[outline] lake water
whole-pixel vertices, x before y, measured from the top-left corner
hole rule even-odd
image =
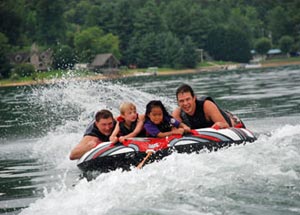
[[[138,77],[109,81],[83,81],[79,82],[69,81],[46,86],[32,86],[0,88],[0,214],[76,215],[125,214],[169,215],[173,214],[200,215],[268,214],[272,215],[281,214],[289,215],[300,214],[300,66],[287,67],[200,73],[183,75]],[[176,106],[175,89],[182,83],[193,85],[196,95],[211,95],[220,106],[233,112],[243,119],[247,127],[255,133],[259,139],[253,143],[232,147],[211,153],[205,152],[198,154],[173,154],[162,161],[145,166],[142,170],[133,169],[129,172],[116,171],[100,175],[91,182],[81,178],[81,173],[76,166],[76,162],[68,159],[70,150],[79,142],[87,125],[97,109],[108,108],[117,116],[119,104],[123,101],[132,101],[137,104],[138,112],[143,113],[147,102],[152,99],[161,99],[171,112]]]

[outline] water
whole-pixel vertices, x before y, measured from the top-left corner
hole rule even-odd
[[[68,82],[44,86],[0,88],[0,214],[48,214],[79,215],[92,214],[156,214],[185,214],[189,215],[204,214],[210,215],[229,214],[300,214],[300,84],[300,67],[287,67],[240,71],[213,72],[184,75],[149,77],[136,77],[111,81],[96,81]],[[203,152],[199,154],[173,154],[162,161],[145,166],[142,170],[133,169],[129,172],[116,171],[100,175],[96,179],[89,182],[85,179],[81,179],[79,170],[76,166],[76,162],[68,159],[70,150],[78,143],[88,122],[92,119],[95,111],[102,108],[108,108],[117,116],[119,104],[123,101],[132,101],[137,104],[138,112],[143,113],[145,106],[150,99],[161,99],[170,111],[176,107],[175,90],[180,83],[190,83],[198,95],[204,94],[212,96],[223,108],[230,110],[241,117],[249,129],[255,133],[259,139],[255,142],[241,146],[236,146],[213,153]]]

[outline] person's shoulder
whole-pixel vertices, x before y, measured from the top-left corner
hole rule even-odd
[[[212,101],[208,99],[204,101],[204,105],[207,106],[216,106],[216,104]]]
[[[209,101],[213,103],[215,103],[214,99],[210,96],[205,95],[201,95],[203,96],[198,97],[196,101],[200,102],[204,102]]]
[[[95,121],[94,120],[92,121],[88,124],[86,128],[85,133],[92,131],[96,126],[95,125]]]
[[[213,101],[209,100],[205,100],[204,104],[203,105],[203,109],[206,114],[211,113],[215,114],[218,110],[218,107],[217,106]]]

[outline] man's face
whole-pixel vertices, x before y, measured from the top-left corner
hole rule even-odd
[[[96,124],[100,132],[107,136],[111,135],[112,132],[114,127],[113,119],[111,118],[103,119],[103,118],[98,121],[100,122],[96,122]]]
[[[177,99],[179,107],[187,114],[189,115],[193,115],[195,111],[196,107],[196,98],[195,96],[193,97],[190,92],[182,92],[184,93],[180,93],[177,95]]]

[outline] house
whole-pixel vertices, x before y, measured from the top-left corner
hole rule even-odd
[[[96,55],[94,59],[91,64],[88,65],[88,68],[95,71],[105,74],[117,74],[119,70],[118,67],[120,64],[119,60],[112,54],[111,53],[108,53],[104,54],[100,54]]]
[[[270,49],[267,53],[267,58],[269,59],[273,58],[277,57],[275,58],[282,57],[280,58],[285,57],[286,57],[286,55],[282,53],[283,52],[279,49]]]
[[[53,56],[52,58],[53,52],[53,51],[49,49],[45,51],[39,51],[39,50],[36,44],[33,44],[31,48],[30,52],[20,52],[12,54],[9,56],[11,65],[12,64],[23,64],[28,63],[33,65],[36,71],[44,71],[49,70],[51,66],[53,61]]]

